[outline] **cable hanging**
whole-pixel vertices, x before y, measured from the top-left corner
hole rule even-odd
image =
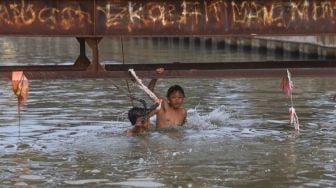
[[[134,101],[135,97],[134,97],[130,88],[130,86],[128,81],[126,78],[125,82],[126,81],[127,88],[129,99],[130,97],[130,102],[133,107],[134,105]],[[123,41],[123,37],[120,37],[121,44],[122,56],[122,60],[124,66],[125,63],[125,59],[124,48]]]

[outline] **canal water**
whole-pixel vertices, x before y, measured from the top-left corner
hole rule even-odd
[[[200,80],[186,79],[160,79],[155,90],[163,96],[170,85],[179,84],[184,87],[186,94],[184,107],[188,110],[188,122],[184,127],[165,130],[151,129],[142,135],[135,137],[126,137],[123,132],[131,127],[126,116],[127,111],[132,105],[125,92],[115,88],[114,83],[126,89],[125,80],[94,79],[90,80],[30,80],[30,91],[27,105],[22,108],[19,127],[16,99],[11,90],[11,83],[7,80],[0,80],[0,187],[266,187],[336,187],[336,102],[331,99],[336,93],[336,78],[299,78],[292,75],[295,87],[293,98],[295,107],[300,118],[301,130],[296,132],[289,124],[288,110],[290,103],[279,87],[281,78],[264,79],[204,79]],[[256,50],[232,49],[228,47],[219,49],[216,45],[210,46],[195,45],[171,40],[124,39],[124,63],[131,63],[210,62],[248,60],[279,60],[288,59],[287,54],[278,55],[272,52],[260,53]],[[70,64],[75,61],[80,47],[76,40],[71,38],[0,38],[0,61],[1,65]],[[122,63],[123,58],[120,39],[104,39],[100,46],[101,59],[103,63]],[[145,94],[134,86],[130,85],[130,92],[149,101]]]

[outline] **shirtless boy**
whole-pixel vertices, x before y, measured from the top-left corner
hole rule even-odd
[[[155,115],[157,116],[156,123],[156,127],[159,128],[168,128],[172,126],[181,126],[186,122],[187,114],[186,110],[182,107],[185,96],[184,91],[182,87],[178,85],[174,85],[169,88],[167,92],[166,98],[158,95],[156,92],[156,95],[162,100],[161,104],[161,108],[157,108],[156,110],[151,113],[151,115]],[[156,84],[157,80],[158,79],[152,79],[149,84],[148,87],[150,90],[154,92],[154,88]],[[163,67],[158,69],[156,70],[157,74],[161,75],[164,71]]]
[[[129,119],[134,127],[126,131],[127,136],[134,136],[139,134],[143,132],[150,127],[149,117],[155,115],[157,116],[156,123],[156,128],[168,128],[172,126],[182,126],[186,122],[187,114],[186,110],[182,107],[185,96],[184,91],[182,87],[178,85],[174,85],[169,88],[167,92],[167,98],[160,96],[156,93],[156,95],[159,99],[159,101],[155,101],[155,105],[145,111],[142,110],[147,108],[143,101],[144,108],[140,108],[136,107],[132,108],[128,113]],[[152,79],[147,87],[154,93],[154,88],[158,79]],[[155,71],[160,75],[164,72],[164,68],[160,68]]]

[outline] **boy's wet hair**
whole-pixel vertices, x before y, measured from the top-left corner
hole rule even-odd
[[[184,91],[182,87],[178,85],[174,85],[172,86],[168,89],[166,97],[169,98],[169,97],[173,92],[178,91],[182,93],[183,97],[185,97],[185,95]]]
[[[143,117],[147,116],[146,115],[146,110],[147,109],[138,107],[134,107],[128,111],[128,118],[133,126],[134,125],[135,125],[136,122],[138,118]]]
[[[128,112],[128,118],[133,126],[134,125],[135,125],[138,118],[146,118],[148,114],[156,108],[157,108],[159,104],[156,103],[154,104],[149,108],[147,108],[147,105],[145,101],[141,99],[134,98],[134,100],[136,100],[142,103],[143,107],[135,107],[131,108]]]

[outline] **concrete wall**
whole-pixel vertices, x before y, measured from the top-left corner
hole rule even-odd
[[[165,39],[176,44],[182,45],[186,47],[215,48],[221,49],[228,48],[235,50],[239,50],[250,51],[257,53],[274,53],[278,56],[281,55],[285,58],[296,58],[319,59],[336,59],[336,37],[330,36],[321,37],[309,36],[297,36],[265,37],[256,36],[254,37],[225,37],[227,38],[219,37],[178,37]],[[158,40],[157,38],[152,40]]]

